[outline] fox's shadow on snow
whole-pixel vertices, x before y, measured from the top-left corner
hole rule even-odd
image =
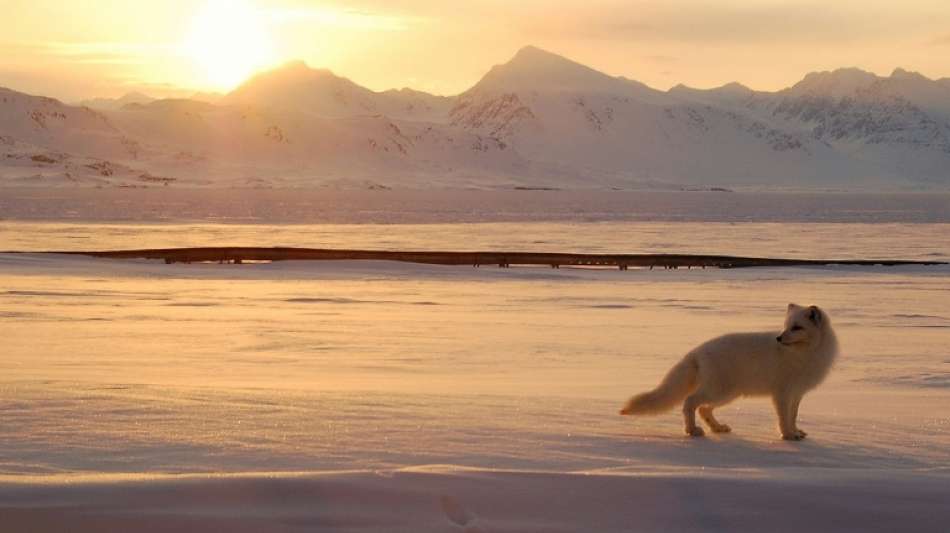
[[[885,447],[878,447],[871,443],[864,445],[856,445],[852,443],[824,443],[819,435],[798,441],[783,441],[776,435],[774,440],[753,440],[738,433],[726,433],[697,437],[674,435],[641,435],[642,439],[630,444],[629,456],[640,460],[684,466],[697,466],[714,468],[801,467],[820,467],[857,468],[875,466],[925,467],[925,463],[911,457],[897,456]]]

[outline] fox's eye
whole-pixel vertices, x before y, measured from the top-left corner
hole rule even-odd
[[[791,331],[798,331],[804,329],[803,327],[799,325],[796,325],[791,328]]]

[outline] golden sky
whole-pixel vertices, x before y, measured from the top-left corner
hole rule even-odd
[[[313,67],[324,67],[374,90],[408,86],[441,94],[454,94],[469,88],[492,65],[506,61],[519,48],[532,43],[614,75],[623,75],[663,90],[679,82],[696,87],[712,87],[736,80],[757,89],[777,89],[797,82],[806,72],[853,65],[885,75],[898,66],[936,78],[950,76],[950,1],[946,0],[797,0],[565,0],[559,1],[515,0],[325,0],[0,0],[0,86],[71,100],[94,96],[117,96],[135,89],[157,96],[205,90],[227,91],[253,71],[300,58]]]

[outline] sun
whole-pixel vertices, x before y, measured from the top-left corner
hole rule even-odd
[[[276,63],[275,51],[264,14],[250,3],[240,0],[209,0],[193,18],[190,30],[182,46],[183,52],[194,64],[200,79],[195,81],[208,88],[227,90],[234,88],[256,71]]]

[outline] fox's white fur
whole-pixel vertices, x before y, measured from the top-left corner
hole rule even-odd
[[[798,441],[807,435],[796,424],[800,401],[805,393],[819,385],[830,371],[838,351],[838,343],[827,314],[816,306],[806,307],[789,304],[786,315],[784,331],[777,335],[773,332],[728,334],[705,342],[691,351],[671,369],[656,389],[632,397],[620,412],[625,415],[655,414],[666,411],[682,402],[686,434],[701,437],[705,432],[695,423],[696,410],[713,432],[729,432],[731,427],[719,422],[713,415],[713,409],[726,404],[741,396],[770,396],[775,407],[782,438]]]

